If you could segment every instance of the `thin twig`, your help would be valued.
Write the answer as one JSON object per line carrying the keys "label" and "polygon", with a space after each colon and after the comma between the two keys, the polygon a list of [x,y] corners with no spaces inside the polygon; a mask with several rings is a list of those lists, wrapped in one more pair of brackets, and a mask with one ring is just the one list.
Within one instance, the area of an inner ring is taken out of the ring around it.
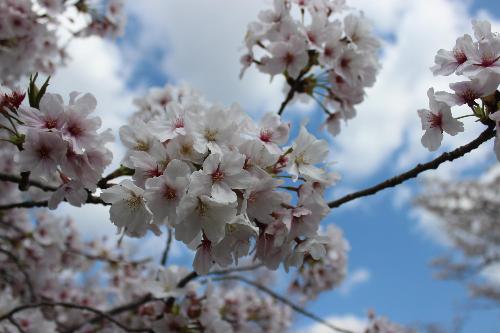
{"label": "thin twig", "polygon": [[286,98],[281,104],[280,108],[278,112],[278,115],[282,115],[287,105],[292,99],[293,98],[296,91],[295,85],[292,85],[286,97]]}
{"label": "thin twig", "polygon": [[[97,315],[85,321],[80,324],[68,329],[63,332],[66,333],[71,333],[77,331],[84,326],[88,324],[94,324],[104,319],[110,319],[115,320],[111,317],[128,311],[132,311],[149,302],[157,300],[150,295],[147,295],[142,298],[133,302],[119,306],[110,310],[105,312],[99,311],[99,313],[96,313]],[[148,332],[152,332],[149,330],[142,330]]]}
{"label": "thin twig", "polygon": [[60,307],[74,309],[91,312],[101,317],[106,319],[117,326],[124,330],[128,332],[154,332],[150,329],[146,328],[131,328],[126,326],[109,315],[101,311],[91,307],[69,303],[59,302],[50,302],[42,302],[30,304],[21,305],[16,307],[4,315],[0,316],[0,321],[7,320],[17,313],[21,312],[28,309],[44,307]]}
{"label": "thin twig", "polygon": [[151,258],[146,258],[138,260],[130,261],[122,261],[124,260],[110,258],[103,255],[95,255],[88,253],[75,249],[68,249],[67,252],[84,257],[90,260],[95,260],[100,261],[107,262],[114,265],[139,265],[147,263],[151,261]]}
{"label": "thin twig", "polygon": [[252,286],[269,295],[278,301],[282,303],[287,305],[295,311],[305,316],[326,326],[335,331],[345,333],[353,333],[352,331],[342,328],[336,326],[330,323],[318,316],[312,313],[297,305],[288,299],[276,293],[270,289],[256,282],[239,275],[228,275],[226,276],[218,277],[211,280],[218,281],[235,280],[243,282]]}
{"label": "thin twig", "polygon": [[2,248],[0,248],[0,253],[4,254],[16,265],[18,269],[22,274],[24,278],[26,284],[28,288],[29,296],[30,294],[30,299],[32,302],[36,300],[36,296],[32,282],[30,277],[28,273],[23,267],[21,262],[17,257],[16,255],[9,251]]}
{"label": "thin twig", "polygon": [[9,317],[8,320],[13,326],[15,326],[18,331],[18,332],[22,333],[26,333],[25,332],[18,322],[12,317]]}
{"label": "thin twig", "polygon": [[168,234],[165,249],[164,249],[160,263],[163,266],[165,266],[167,262],[170,249],[172,240],[172,231],[170,227],[167,227],[167,232]]}
{"label": "thin twig", "polygon": [[399,175],[386,180],[374,186],[360,191],[349,194],[339,199],[329,202],[328,205],[331,208],[336,208],[346,203],[361,197],[372,195],[384,189],[396,186],[410,179],[418,176],[422,172],[433,169],[437,169],[441,164],[447,161],[452,161],[463,156],[468,153],[477,148],[482,144],[495,136],[495,132],[490,125],[486,130],[481,133],[478,137],[469,143],[458,148],[450,152],[446,152],[429,162],[423,164],[419,164],[412,169]]}

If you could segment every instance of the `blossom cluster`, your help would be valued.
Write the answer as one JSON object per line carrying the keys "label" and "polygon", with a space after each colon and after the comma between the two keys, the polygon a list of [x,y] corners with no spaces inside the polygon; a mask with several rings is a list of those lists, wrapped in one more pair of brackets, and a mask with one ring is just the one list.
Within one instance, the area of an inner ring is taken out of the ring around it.
{"label": "blossom cluster", "polygon": [[325,125],[332,135],[337,135],[341,128],[341,119],[346,121],[356,116],[355,106],[363,101],[366,87],[374,85],[379,66],[377,55],[380,44],[371,31],[371,27],[367,19],[361,14],[347,7],[344,0],[274,0],[274,8],[260,12],[258,21],[249,24],[245,42],[247,53],[240,59],[243,66],[241,74],[254,63],[261,72],[274,76],[284,74],[288,86],[289,96],[293,97],[295,93],[314,98],[328,115]]}
{"label": "blossom cluster", "polygon": [[85,24],[83,28],[79,27],[80,31],[72,32],[72,36],[85,36],[96,34],[101,36],[118,34],[123,30],[124,22],[124,16],[122,8],[122,0],[108,0],[104,15],[94,9],[90,8],[86,0],[77,2],[60,0],[0,0],[0,83],[9,86],[15,86],[20,79],[30,73],[39,72],[52,75],[58,65],[63,64],[68,57],[65,50],[66,42],[61,40],[65,30],[75,28],[67,22],[73,22],[79,16],[83,17]]}
{"label": "blossom cluster", "polygon": [[[160,226],[165,225],[174,229],[176,239],[196,249],[194,267],[199,274],[206,274],[214,263],[224,267],[236,262],[250,252],[252,244],[256,242],[255,257],[271,268],[276,268],[283,262],[285,267],[302,265],[304,257],[308,255],[317,260],[326,254],[325,245],[329,241],[317,234],[319,223],[330,211],[323,197],[324,189],[336,181],[337,175],[328,171],[325,164],[328,153],[327,141],[316,139],[302,126],[296,140],[287,147],[290,125],[282,122],[279,116],[268,112],[257,125],[237,104],[227,107],[209,104],[188,94],[180,101],[173,99],[161,108],[161,112],[145,122],[140,119],[141,115],[150,118],[151,112],[142,109],[132,117],[133,121],[120,129],[121,140],[128,149],[121,164],[134,170],[133,181],[127,179],[103,192],[101,198],[112,205],[110,211],[111,221],[129,236],[142,237],[149,230],[158,233]],[[283,179],[288,179],[288,186]]]}
{"label": "blossom cluster", "polygon": [[290,286],[290,291],[298,294],[305,299],[301,301],[315,300],[320,293],[334,289],[342,283],[347,273],[347,252],[349,249],[349,244],[343,237],[342,231],[337,227],[333,225],[329,225],[324,233],[320,232],[328,242],[324,244],[326,249],[326,255],[319,260],[315,260],[310,256],[306,256],[303,263],[298,269],[296,274],[292,279]]}
{"label": "blossom cluster", "polygon": [[89,194],[95,190],[104,170],[112,161],[112,152],[104,145],[115,139],[109,130],[98,132],[101,126],[101,118],[92,115],[98,103],[93,95],[74,92],[70,95],[69,103],[65,104],[61,96],[57,94],[45,93],[41,99],[38,108],[24,105],[20,105],[18,109],[8,110],[16,114],[21,124],[15,130],[22,139],[22,149],[19,153],[19,171],[29,174],[29,178],[41,180],[56,187],[49,200],[48,205],[50,209],[55,209],[61,201],[65,200],[75,206],[81,206],[87,199]]}
{"label": "blossom cluster", "polygon": [[[71,220],[56,218],[45,212],[39,212],[34,224],[25,210],[11,210],[0,216],[0,234],[2,241],[0,248],[0,271],[2,278],[0,285],[0,317],[21,306],[42,300],[46,304],[60,304],[64,306],[42,307],[28,307],[14,314],[7,320],[0,321],[0,332],[14,332],[21,328],[23,332],[42,333],[71,329],[81,332],[123,332],[123,328],[103,318],[92,321],[96,314],[78,307],[103,311],[125,304],[138,304],[128,310],[115,315],[116,320],[131,329],[149,328],[158,333],[195,331],[210,332],[284,332],[291,323],[291,309],[271,297],[240,285],[211,285],[204,289],[199,283],[191,282],[184,288],[176,288],[177,283],[188,274],[188,270],[172,265],[165,269],[151,262],[149,258],[132,261],[126,251],[113,246],[106,240],[83,241]],[[167,297],[174,297],[174,303],[167,305]],[[9,184],[0,182],[2,189]],[[16,196],[12,189],[7,194]],[[6,202],[2,196],[0,203]]]}
{"label": "blossom cluster", "polygon": [[415,203],[440,220],[439,226],[444,235],[457,252],[436,258],[433,262],[437,277],[443,279],[459,279],[464,281],[473,296],[500,303],[500,286],[495,279],[496,275],[495,270],[500,263],[500,226],[498,222],[500,195],[498,190],[500,183],[500,166],[497,164],[482,175],[479,179],[459,181],[432,179],[425,184],[425,195],[420,195]]}
{"label": "blossom cluster", "polygon": [[434,92],[433,87],[428,90],[429,104],[429,109],[422,109],[418,111],[421,120],[422,128],[425,132],[421,140],[423,145],[431,151],[438,149],[441,144],[444,132],[452,136],[464,131],[464,124],[452,115],[451,108],[457,106],[466,105],[471,109],[472,113],[458,118],[471,116],[477,118],[486,125],[496,123],[497,137],[495,143],[495,153],[500,161],[500,112],[498,112],[498,104],[500,97],[497,90],[500,83],[500,35],[491,31],[491,24],[486,21],[473,21],[474,40],[470,35],[466,34],[458,38],[452,50],[439,50],[435,58],[435,64],[431,69],[434,75],[450,75],[465,76],[466,80],[449,84],[453,93],[442,91]]}

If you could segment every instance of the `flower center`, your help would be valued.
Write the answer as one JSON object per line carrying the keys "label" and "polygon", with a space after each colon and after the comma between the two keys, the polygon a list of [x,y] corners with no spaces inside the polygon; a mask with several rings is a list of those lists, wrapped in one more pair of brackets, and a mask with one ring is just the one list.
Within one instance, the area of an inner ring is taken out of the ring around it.
{"label": "flower center", "polygon": [[176,129],[179,128],[184,128],[184,122],[183,118],[177,118],[174,123],[174,125]]}
{"label": "flower center", "polygon": [[212,178],[213,182],[223,181],[222,180],[224,179],[224,175],[222,171],[218,168],[212,174]]}
{"label": "flower center", "polygon": [[283,59],[284,62],[287,66],[292,64],[295,60],[295,56],[292,54],[293,53],[287,52]]}
{"label": "flower center", "polygon": [[142,151],[148,151],[149,149],[149,143],[141,140],[138,140],[136,146],[135,145],[135,150]]}
{"label": "flower center", "polygon": [[68,131],[72,136],[77,137],[81,135],[83,131],[82,128],[75,124],[71,124],[68,128]]}
{"label": "flower center", "polygon": [[453,54],[456,60],[459,64],[462,64],[466,62],[467,60],[467,58],[465,54],[462,50],[458,49],[454,49]]}
{"label": "flower center", "polygon": [[43,145],[38,148],[37,152],[40,159],[44,159],[49,158],[50,154],[50,148],[44,145]]}
{"label": "flower center", "polygon": [[127,199],[127,203],[130,209],[135,210],[139,208],[142,202],[142,198],[133,194],[132,195],[131,197]]}
{"label": "flower center", "polygon": [[57,125],[57,121],[58,120],[49,118],[47,119],[46,119],[45,123],[45,127],[48,129],[52,129],[56,127]]}
{"label": "flower center", "polygon": [[164,197],[168,200],[172,200],[176,198],[176,191],[175,189],[168,186],[166,186],[164,190]]}
{"label": "flower center", "polygon": [[272,132],[271,130],[263,129],[260,134],[260,140],[267,143],[272,141]]}
{"label": "flower center", "polygon": [[207,141],[216,141],[218,132],[216,130],[206,129],[205,130],[204,136]]}
{"label": "flower center", "polygon": [[431,128],[435,128],[436,127],[441,129],[442,131],[442,116],[443,115],[439,114],[430,113],[428,117],[428,121],[430,125]]}

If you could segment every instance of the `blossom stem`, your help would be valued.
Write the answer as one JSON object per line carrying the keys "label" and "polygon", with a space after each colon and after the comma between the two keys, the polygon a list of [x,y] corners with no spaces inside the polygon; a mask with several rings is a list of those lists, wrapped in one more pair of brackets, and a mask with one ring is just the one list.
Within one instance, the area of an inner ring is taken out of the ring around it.
{"label": "blossom stem", "polygon": [[450,152],[446,152],[434,159],[426,163],[418,165],[408,171],[384,181],[376,185],[360,191],[349,194],[343,197],[328,203],[329,208],[336,208],[346,203],[361,197],[372,195],[384,189],[396,186],[410,179],[418,176],[422,172],[433,169],[437,169],[441,164],[447,161],[452,161],[461,157],[477,148],[482,144],[495,136],[495,130],[493,130],[493,126],[490,125],[487,129],[482,132],[478,137],[469,143],[458,148]]}
{"label": "blossom stem", "polygon": [[297,312],[315,321],[320,323],[333,330],[337,332],[348,333],[353,333],[352,331],[342,328],[336,326],[328,322],[322,318],[312,313],[297,305],[288,299],[276,293],[270,289],[254,281],[239,275],[228,275],[226,276],[219,277],[211,279],[214,281],[218,281],[235,280],[240,281],[252,286],[265,293],[269,295],[278,301],[288,306]]}
{"label": "blossom stem", "polygon": [[468,117],[476,117],[478,116],[474,114],[470,114],[468,115],[464,115],[456,118],[454,118],[458,120],[459,119],[465,118]]}
{"label": "blossom stem", "polygon": [[172,240],[172,232],[171,228],[167,226],[167,230],[168,234],[166,244],[165,249],[163,252],[162,257],[160,263],[163,266],[165,266],[167,262],[170,249]]}
{"label": "blossom stem", "polygon": [[97,184],[98,187],[104,189],[108,188],[112,186],[112,184],[108,184],[108,181],[123,176],[129,176],[134,174],[134,170],[123,166],[120,166],[120,167],[106,176],[101,179]]}
{"label": "blossom stem", "polygon": [[311,96],[319,105],[322,109],[327,115],[331,115],[331,113],[326,107],[319,99],[320,98],[318,98],[312,94],[311,95]]}

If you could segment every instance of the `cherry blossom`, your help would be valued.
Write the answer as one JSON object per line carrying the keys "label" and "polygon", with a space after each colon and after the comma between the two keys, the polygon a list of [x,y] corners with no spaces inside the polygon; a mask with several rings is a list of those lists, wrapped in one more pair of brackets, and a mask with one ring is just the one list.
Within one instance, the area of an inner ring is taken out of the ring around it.
{"label": "cherry blossom", "polygon": [[422,125],[422,130],[426,130],[421,141],[424,147],[425,147],[431,151],[437,150],[441,144],[443,137],[443,131],[453,136],[464,130],[463,125],[464,124],[452,117],[450,106],[445,103],[437,101],[432,87],[428,90],[429,106],[429,110],[424,109],[418,110],[418,112]]}
{"label": "cherry blossom", "polygon": [[136,186],[129,180],[123,180],[121,183],[103,191],[101,197],[106,203],[111,203],[110,216],[111,221],[119,228],[129,235],[139,237],[144,235],[148,229],[152,229],[155,227],[150,224],[152,217],[151,211],[146,206],[144,199],[144,190]]}

